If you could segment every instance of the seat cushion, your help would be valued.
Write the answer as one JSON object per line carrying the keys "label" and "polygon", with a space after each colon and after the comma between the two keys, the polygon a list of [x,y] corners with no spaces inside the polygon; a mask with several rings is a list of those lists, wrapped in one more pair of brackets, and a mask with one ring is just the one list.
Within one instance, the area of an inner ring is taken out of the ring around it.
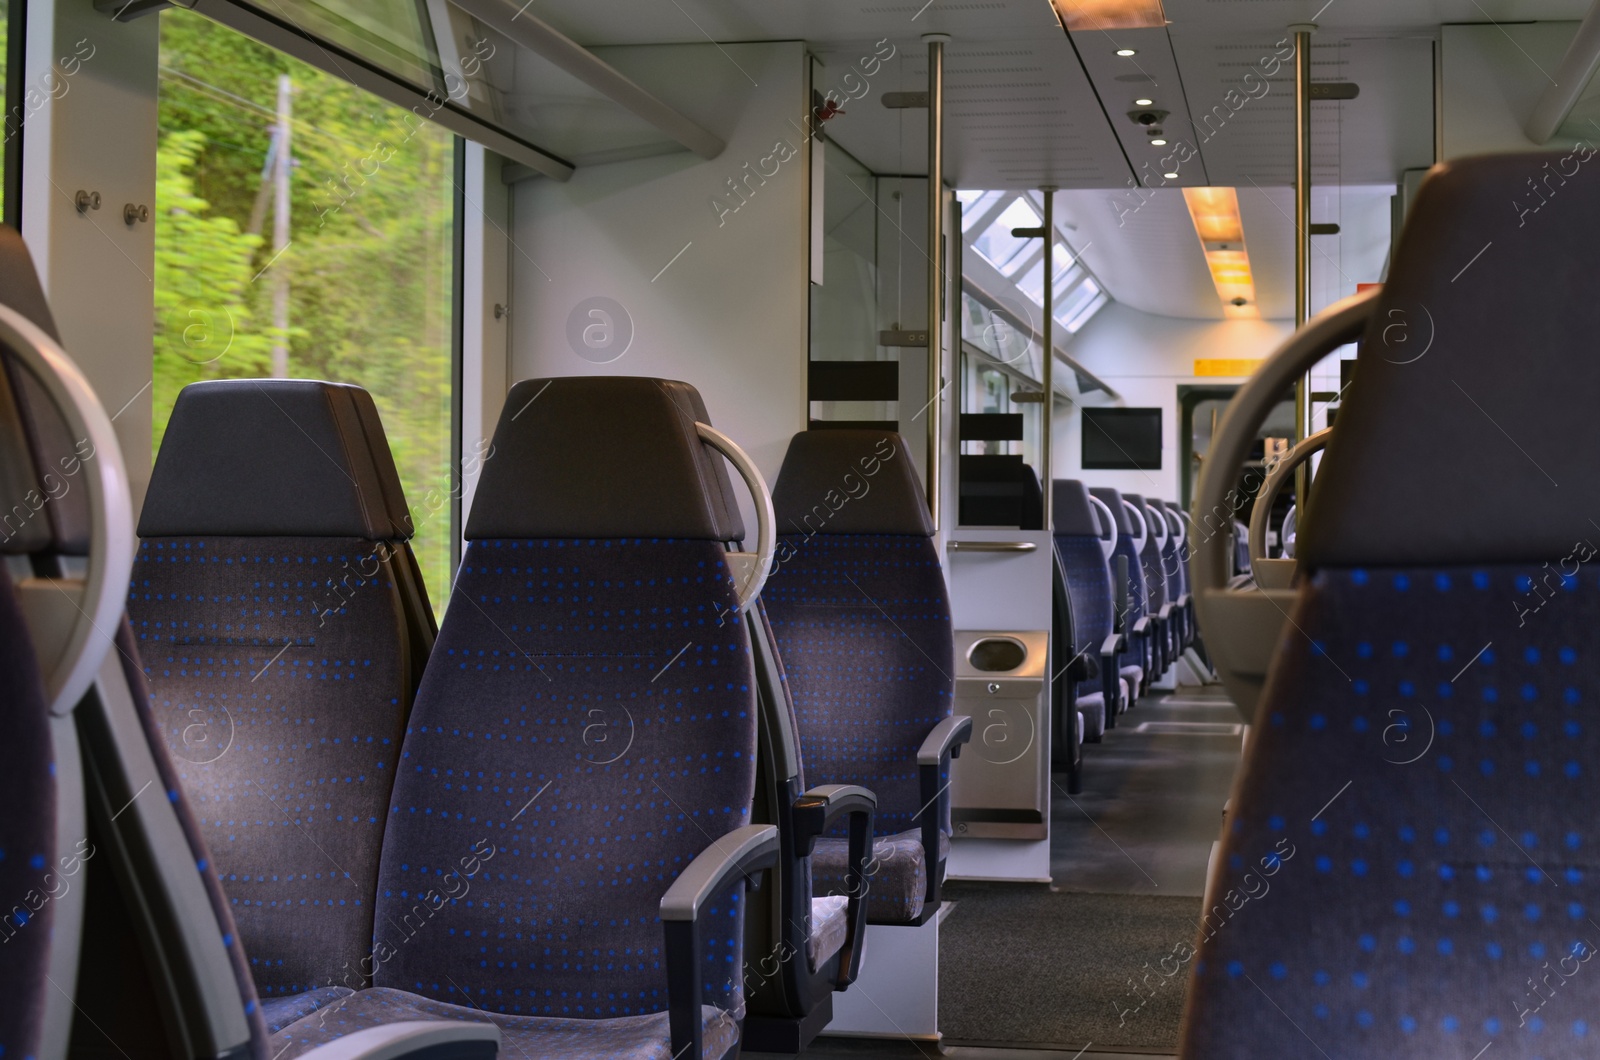
{"label": "seat cushion", "polygon": [[813,968],[819,967],[842,948],[848,933],[847,907],[848,897],[844,895],[830,895],[812,898],[811,932],[808,941],[808,953]]}
{"label": "seat cushion", "polygon": [[314,989],[291,995],[265,999],[261,1003],[261,1009],[268,1031],[274,1034],[286,1027],[332,1003],[354,995],[356,990],[340,986],[329,986]]}
{"label": "seat cushion", "polygon": [[[615,1060],[673,1060],[667,1011],[644,1015],[590,1020],[555,1017],[492,1015],[472,1005],[456,1005],[389,988],[375,988],[352,994],[340,1003],[321,1008],[273,1035],[268,1054],[275,1060],[290,1060],[321,1044],[364,1029],[406,1021],[427,1020],[454,1020],[496,1023],[503,1033],[501,1056],[531,1060],[578,1060],[584,1058]],[[738,1019],[719,1009],[708,1006],[703,1008],[704,1060],[720,1060],[733,1052],[739,1041]]]}
{"label": "seat cushion", "polygon": [[1079,696],[1076,701],[1076,705],[1084,720],[1084,734],[1085,738],[1097,741],[1104,733],[1106,726],[1106,711],[1103,692],[1097,692]]}
{"label": "seat cushion", "polygon": [[[867,915],[869,923],[909,923],[918,920],[924,907],[928,884],[928,869],[919,828],[875,839],[873,856],[877,868],[868,874]],[[824,895],[844,892],[848,850],[848,840],[832,837],[818,839],[812,859],[815,894]],[[939,856],[942,861],[948,853],[949,837],[941,831]]]}
{"label": "seat cushion", "polygon": [[[1120,668],[1120,675],[1127,684],[1129,691],[1136,691],[1142,684],[1144,677],[1143,667],[1131,665],[1125,665]],[[1127,701],[1129,697],[1125,695],[1124,700]]]}

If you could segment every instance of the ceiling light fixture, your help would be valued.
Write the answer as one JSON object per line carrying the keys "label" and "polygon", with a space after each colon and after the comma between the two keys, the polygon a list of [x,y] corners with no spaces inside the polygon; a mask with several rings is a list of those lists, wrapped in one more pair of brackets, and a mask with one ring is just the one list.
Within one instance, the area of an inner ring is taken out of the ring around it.
{"label": "ceiling light fixture", "polygon": [[1120,57],[1131,57],[1137,54],[1137,50],[1130,48],[1120,48],[1116,50],[1115,54]]}
{"label": "ceiling light fixture", "polygon": [[1154,100],[1147,98],[1140,98],[1133,101],[1135,106],[1145,107],[1154,105]]}
{"label": "ceiling light fixture", "polygon": [[1167,24],[1161,0],[1051,0],[1056,13],[1071,32],[1129,29],[1164,28]]}
{"label": "ceiling light fixture", "polygon": [[1182,190],[1226,318],[1260,318],[1248,254],[1244,240],[1236,190],[1230,187],[1187,187]]}
{"label": "ceiling light fixture", "polygon": [[1164,138],[1157,137],[1149,140],[1150,144],[1158,147],[1167,145],[1168,141]]}
{"label": "ceiling light fixture", "polygon": [[1174,180],[1179,178],[1179,173],[1174,171],[1175,172],[1167,172],[1162,174],[1163,178],[1169,180]]}

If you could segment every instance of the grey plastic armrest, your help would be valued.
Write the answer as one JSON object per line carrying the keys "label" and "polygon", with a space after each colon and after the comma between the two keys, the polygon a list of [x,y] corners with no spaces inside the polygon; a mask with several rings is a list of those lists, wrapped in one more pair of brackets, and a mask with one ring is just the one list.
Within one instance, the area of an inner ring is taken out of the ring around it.
{"label": "grey plastic armrest", "polygon": [[701,852],[679,876],[661,899],[659,916],[665,921],[696,921],[702,906],[714,899],[732,878],[774,864],[779,854],[779,832],[775,825],[746,825],[727,833]]}
{"label": "grey plastic armrest", "polygon": [[1173,610],[1173,604],[1168,603],[1163,605],[1158,613],[1158,617],[1161,622],[1165,623],[1169,621]]}
{"label": "grey plastic armrest", "polygon": [[939,722],[922,744],[918,754],[918,766],[939,766],[947,753],[952,757],[959,757],[959,745],[969,742],[971,737],[973,724],[970,716],[954,715]]}
{"label": "grey plastic armrest", "polygon": [[423,1053],[452,1060],[493,1060],[498,1055],[501,1042],[501,1029],[493,1024],[447,1020],[401,1022],[354,1032],[299,1055],[306,1060],[397,1060]]}
{"label": "grey plastic armrest", "polygon": [[1149,616],[1143,616],[1133,625],[1132,632],[1136,634],[1144,634],[1150,629],[1152,624]]}
{"label": "grey plastic armrest", "polygon": [[800,834],[796,837],[805,856],[809,856],[813,851],[816,838],[823,834],[840,816],[854,812],[875,813],[877,803],[875,793],[861,786],[836,784],[813,787],[797,799],[795,805],[795,825]]}
{"label": "grey plastic armrest", "polygon": [[1114,655],[1121,651],[1124,646],[1124,636],[1121,634],[1113,633],[1106,638],[1101,647],[1100,652],[1102,657]]}

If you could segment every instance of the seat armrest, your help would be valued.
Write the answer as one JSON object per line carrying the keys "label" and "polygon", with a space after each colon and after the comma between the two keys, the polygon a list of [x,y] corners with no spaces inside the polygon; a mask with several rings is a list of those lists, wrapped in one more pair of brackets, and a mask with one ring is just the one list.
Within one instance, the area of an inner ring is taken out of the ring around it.
{"label": "seat armrest", "polygon": [[1139,618],[1134,624],[1132,630],[1132,634],[1141,636],[1147,634],[1152,625],[1150,617],[1147,615]]}
{"label": "seat armrest", "polygon": [[453,1060],[494,1060],[499,1052],[502,1038],[500,1028],[494,1024],[451,1020],[434,1021],[406,1021],[353,1032],[301,1054],[305,1060],[403,1060],[408,1057],[449,1057]]}
{"label": "seat armrest", "polygon": [[869,830],[877,804],[876,794],[865,788],[855,785],[822,785],[808,790],[795,801],[796,848],[808,857],[814,850],[816,839],[827,831],[838,818],[847,814],[865,814]]}
{"label": "seat armrest", "polygon": [[701,852],[677,878],[660,901],[659,916],[667,923],[697,921],[702,907],[726,886],[734,877],[770,867],[776,863],[779,849],[778,829],[772,825],[746,825],[727,833]]}
{"label": "seat armrest", "polygon": [[960,747],[971,740],[973,724],[970,716],[954,715],[939,722],[924,741],[918,753],[918,771],[922,805],[915,819],[920,819],[920,832],[927,868],[927,885],[924,912],[937,907],[943,882],[944,863],[939,857],[939,843],[943,823],[948,816],[950,782],[944,778],[951,759],[959,756]]}
{"label": "seat armrest", "polygon": [[834,990],[842,990],[855,980],[859,973],[866,925],[866,896],[869,889],[868,872],[873,855],[874,820],[877,800],[873,792],[857,785],[823,785],[811,789],[798,798],[794,803],[795,850],[808,858],[814,850],[816,839],[825,832],[842,816],[849,816],[848,859],[846,877],[846,906],[847,935],[841,949],[834,984]]}
{"label": "seat armrest", "polygon": [[1114,633],[1106,638],[1101,647],[1102,665],[1101,664],[1102,693],[1105,715],[1105,728],[1115,728],[1117,715],[1122,711],[1120,666],[1118,662],[1118,656],[1126,643],[1123,635]]}
{"label": "seat armrest", "polygon": [[971,740],[973,724],[970,716],[954,715],[939,722],[924,741],[918,753],[918,767],[940,767],[946,756],[959,757],[959,747]]}
{"label": "seat armrest", "polygon": [[727,833],[697,855],[672,884],[660,901],[659,913],[664,928],[668,978],[669,1021],[673,1056],[702,1057],[703,1053],[704,956],[705,944],[701,912],[716,896],[743,879],[748,886],[752,873],[775,866],[780,853],[780,834],[774,825],[746,825]]}

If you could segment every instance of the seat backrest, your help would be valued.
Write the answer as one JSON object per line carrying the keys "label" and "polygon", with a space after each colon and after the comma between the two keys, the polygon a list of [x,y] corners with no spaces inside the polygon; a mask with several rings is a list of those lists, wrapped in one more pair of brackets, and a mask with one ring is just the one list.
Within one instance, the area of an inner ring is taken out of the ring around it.
{"label": "seat backrest", "polygon": [[1151,504],[1139,494],[1123,494],[1124,500],[1131,504],[1143,518],[1146,533],[1139,553],[1150,613],[1155,614],[1170,601],[1168,593],[1162,553],[1163,541],[1166,535],[1164,520],[1158,519],[1151,509]]}
{"label": "seat backrest", "polygon": [[[750,821],[755,789],[756,706],[749,634],[739,612],[724,542],[743,538],[722,460],[696,434],[694,392],[686,383],[608,376],[524,381],[510,390],[465,528],[468,547],[407,730],[384,839],[373,952],[375,983],[500,1013],[594,1019],[663,1011],[668,1006],[658,902],[674,878],[713,840]],[[740,919],[732,916],[711,949],[725,978],[737,967]]]}
{"label": "seat backrest", "polygon": [[[1203,935],[1182,1032],[1185,1057],[1306,1052],[1305,1037],[1333,1056],[1587,1056],[1600,978],[1582,970],[1596,950],[1594,850],[1600,843],[1600,728],[1593,723],[1600,690],[1600,596],[1594,567],[1600,464],[1588,439],[1600,388],[1594,340],[1600,316],[1588,279],[1600,271],[1600,170],[1554,153],[1488,155],[1438,165],[1421,186],[1358,350],[1358,366],[1322,462],[1298,546],[1296,598],[1263,688],[1213,887],[1225,907]],[[1403,319],[1427,355],[1398,354],[1390,326]],[[1528,178],[1548,173],[1553,197],[1530,208]],[[1508,350],[1515,350],[1515,385],[1507,385]]]}
{"label": "seat backrest", "polygon": [[1187,514],[1183,508],[1174,502],[1165,502],[1168,516],[1168,524],[1176,543],[1178,590],[1179,594],[1187,594],[1191,591],[1189,565],[1190,552],[1188,539],[1190,524]]}
{"label": "seat backrest", "polygon": [[953,708],[953,638],[949,599],[924,496],[906,441],[893,431],[840,430],[801,432],[792,439],[773,493],[779,540],[777,561],[763,594],[794,699],[808,782],[815,784],[860,784],[877,794],[875,830],[880,836],[913,829],[921,807],[917,752],[924,738]]}
{"label": "seat backrest", "polygon": [[128,603],[153,715],[232,906],[259,993],[269,999],[328,985],[367,986],[359,970],[371,943],[378,860],[404,726],[421,672],[408,589],[410,520],[397,476],[383,439],[369,395],[358,387],[307,380],[202,381],[180,392],[155,464],[138,531],[142,537]]}
{"label": "seat backrest", "polygon": [[1184,592],[1184,572],[1179,540],[1182,531],[1168,502],[1154,498],[1147,498],[1147,510],[1160,525],[1164,536],[1160,542],[1163,572],[1166,583],[1169,601],[1175,603]]}
{"label": "seat backrest", "polygon": [[1074,631],[1073,655],[1087,653],[1090,658],[1098,658],[1098,646],[1114,631],[1115,607],[1111,575],[1102,546],[1099,517],[1082,482],[1058,479],[1053,482],[1052,496],[1054,545],[1060,561],[1071,603]]}
{"label": "seat backrest", "polygon": [[1090,487],[1090,494],[1103,502],[1117,523],[1117,541],[1109,563],[1113,579],[1113,598],[1118,599],[1118,589],[1115,583],[1118,556],[1126,559],[1127,575],[1127,611],[1124,616],[1123,629],[1129,628],[1148,613],[1147,591],[1139,545],[1135,537],[1137,527],[1124,506],[1124,495],[1116,489],[1107,487]]}

